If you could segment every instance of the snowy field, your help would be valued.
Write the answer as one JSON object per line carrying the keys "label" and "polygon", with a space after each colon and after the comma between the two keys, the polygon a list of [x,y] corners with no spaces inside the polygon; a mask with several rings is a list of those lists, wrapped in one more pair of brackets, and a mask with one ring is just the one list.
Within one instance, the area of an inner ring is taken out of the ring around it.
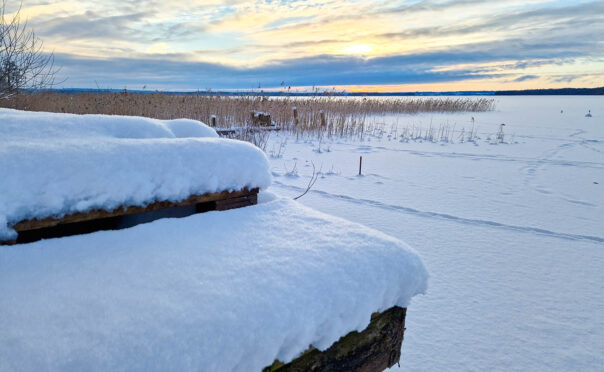
{"label": "snowy field", "polygon": [[[297,196],[305,190],[312,173],[311,161],[321,173],[312,190],[299,201],[310,207],[369,226],[405,241],[420,253],[430,273],[428,294],[414,298],[409,310],[400,369],[411,371],[474,370],[564,370],[601,371],[604,367],[604,124],[604,97],[502,97],[496,99],[496,111],[483,113],[401,115],[375,118],[385,131],[359,140],[302,141],[273,134],[267,147],[274,179],[270,190],[284,196]],[[404,128],[446,125],[467,131],[472,127],[472,116],[479,138],[461,143],[452,135],[454,143],[399,140]],[[500,123],[505,123],[503,143],[498,143],[496,136]],[[358,176],[359,156],[363,156],[363,176]],[[591,108],[593,117],[584,117]]]}

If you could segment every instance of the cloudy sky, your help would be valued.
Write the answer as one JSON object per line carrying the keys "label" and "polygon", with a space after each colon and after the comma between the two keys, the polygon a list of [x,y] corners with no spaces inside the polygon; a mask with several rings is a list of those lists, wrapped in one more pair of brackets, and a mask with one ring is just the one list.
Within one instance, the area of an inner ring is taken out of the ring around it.
{"label": "cloudy sky", "polygon": [[[21,15],[44,42],[45,50],[54,51],[56,64],[61,67],[60,75],[66,79],[62,86],[169,90],[279,88],[283,85],[299,88],[317,86],[358,91],[413,91],[484,90],[604,86],[604,0],[364,0],[276,0],[254,1],[232,0],[145,1],[127,0],[23,0]],[[14,12],[19,0],[7,0],[7,13]]]}

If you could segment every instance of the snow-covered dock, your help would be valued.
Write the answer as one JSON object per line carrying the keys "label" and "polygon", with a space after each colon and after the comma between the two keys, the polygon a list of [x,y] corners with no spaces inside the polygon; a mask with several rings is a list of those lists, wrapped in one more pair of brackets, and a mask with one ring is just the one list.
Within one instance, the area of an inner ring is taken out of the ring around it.
{"label": "snow-covered dock", "polygon": [[[56,370],[149,370],[260,371],[277,360],[288,363],[311,346],[323,351],[351,332],[366,330],[364,342],[387,340],[376,349],[374,365],[389,366],[399,359],[405,309],[412,297],[426,291],[428,274],[419,256],[408,245],[375,230],[318,212],[289,199],[281,199],[265,191],[260,193],[258,206],[190,215],[182,218],[166,218],[128,228],[0,247],[0,370],[21,371]],[[85,215],[92,210],[108,213],[123,207],[145,208],[168,201],[177,204],[194,195],[264,189],[271,184],[268,161],[263,152],[248,143],[218,138],[214,130],[194,120],[165,121],[114,116],[49,114],[0,110],[0,240],[13,239],[20,222],[39,223]],[[370,323],[372,313],[384,312]],[[356,350],[365,357],[367,350]]]}
{"label": "snow-covered dock", "polygon": [[117,208],[148,205],[155,202],[179,202],[195,195],[269,187],[271,180],[268,162],[263,152],[251,144],[239,141],[220,139],[214,130],[200,122],[186,119],[165,121],[143,118],[118,116],[53,114],[0,109],[0,173],[3,178],[0,184],[0,242],[16,239],[16,231],[11,227],[24,220],[54,218],[95,210],[111,211]]}
{"label": "snow-covered dock", "polygon": [[312,345],[320,349],[326,348],[350,331],[365,329],[373,313],[397,306],[406,307],[412,296],[425,291],[427,276],[425,268],[416,253],[403,243],[377,231],[314,211],[290,200],[277,199],[249,207],[220,212],[210,212],[177,219],[164,219],[118,231],[107,231],[0,248],[0,358],[6,370],[162,370],[259,371],[277,359],[286,363]]}

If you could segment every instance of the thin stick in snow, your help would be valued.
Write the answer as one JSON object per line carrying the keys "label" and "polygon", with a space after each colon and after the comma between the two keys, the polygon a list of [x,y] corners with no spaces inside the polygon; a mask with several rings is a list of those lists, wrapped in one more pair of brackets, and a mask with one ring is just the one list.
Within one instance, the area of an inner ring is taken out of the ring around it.
{"label": "thin stick in snow", "polygon": [[294,200],[296,200],[300,198],[306,194],[314,185],[318,178],[319,174],[319,173],[316,172],[315,166],[313,162],[311,162],[313,169],[313,173],[305,191],[300,195],[294,198]]}
{"label": "thin stick in snow", "polygon": [[360,156],[359,169],[359,176],[362,175],[362,156]]}

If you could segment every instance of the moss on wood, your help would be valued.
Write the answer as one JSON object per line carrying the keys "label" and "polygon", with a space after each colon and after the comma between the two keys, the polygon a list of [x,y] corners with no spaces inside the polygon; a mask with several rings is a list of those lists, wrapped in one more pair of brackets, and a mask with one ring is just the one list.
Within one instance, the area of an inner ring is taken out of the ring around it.
{"label": "moss on wood", "polygon": [[322,352],[311,346],[310,348],[297,358],[286,364],[276,361],[271,366],[264,368],[262,372],[296,372],[300,371],[329,372],[349,371],[354,372],[378,372],[388,368],[399,362],[401,354],[401,348],[404,335],[406,308],[394,307],[381,313],[373,314],[369,326],[362,332],[352,332],[343,337],[328,349]]}

